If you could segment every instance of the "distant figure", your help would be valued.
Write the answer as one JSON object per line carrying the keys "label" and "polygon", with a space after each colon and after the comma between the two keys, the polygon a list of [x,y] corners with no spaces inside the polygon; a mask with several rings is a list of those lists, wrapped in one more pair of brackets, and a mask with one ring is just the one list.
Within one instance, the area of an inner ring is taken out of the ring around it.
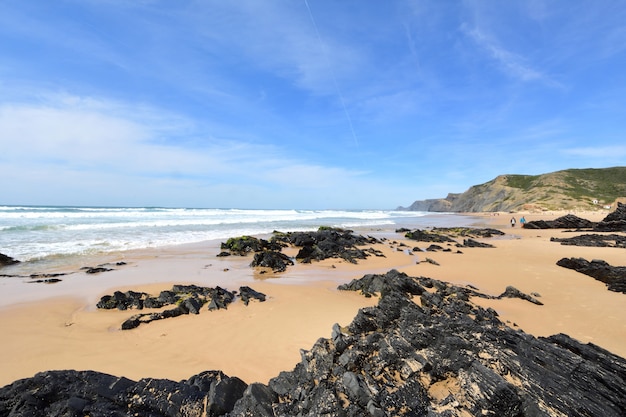
{"label": "distant figure", "polygon": [[511,227],[515,227],[516,221],[516,220],[513,216],[511,219]]}
{"label": "distant figure", "polygon": [[526,221],[525,217],[523,215],[520,219],[520,227],[523,228],[524,228]]}

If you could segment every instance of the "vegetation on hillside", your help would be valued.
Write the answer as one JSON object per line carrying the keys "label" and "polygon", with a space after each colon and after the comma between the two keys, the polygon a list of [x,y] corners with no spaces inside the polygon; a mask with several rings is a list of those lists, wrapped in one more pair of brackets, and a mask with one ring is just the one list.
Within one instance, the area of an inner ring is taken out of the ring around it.
{"label": "vegetation on hillside", "polygon": [[600,169],[571,169],[540,175],[526,175],[512,174],[502,175],[488,182],[470,187],[466,192],[456,195],[449,195],[443,204],[444,199],[413,203],[410,209],[424,210],[425,203],[430,204],[428,211],[476,212],[483,211],[511,211],[523,209],[542,210],[587,210],[602,209],[618,200],[626,199],[626,166]]}

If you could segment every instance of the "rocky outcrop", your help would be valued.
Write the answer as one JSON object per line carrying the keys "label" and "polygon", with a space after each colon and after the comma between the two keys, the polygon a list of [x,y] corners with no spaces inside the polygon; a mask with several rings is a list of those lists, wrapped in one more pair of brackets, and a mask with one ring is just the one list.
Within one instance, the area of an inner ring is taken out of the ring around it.
{"label": "rocky outcrop", "polygon": [[20,261],[13,258],[4,254],[0,253],[0,267],[5,266],[16,264],[21,262]]}
{"label": "rocky outcrop", "polygon": [[250,301],[255,299],[263,303],[266,299],[266,295],[262,293],[258,292],[247,286],[241,286],[239,294],[241,299],[246,306]]}
{"label": "rocky outcrop", "polygon": [[605,232],[614,232],[621,231],[626,232],[626,204],[618,202],[615,210],[604,218],[602,221],[597,223],[594,227],[594,231]]}
{"label": "rocky outcrop", "polygon": [[[171,290],[165,290],[155,297],[143,292],[128,291],[124,292],[117,291],[110,295],[104,295],[96,305],[98,309],[113,309],[124,310],[135,309],[139,310],[148,309],[159,309],[169,305],[176,305],[175,307],[158,312],[135,314],[123,322],[121,326],[121,330],[129,330],[150,322],[187,314],[199,314],[202,307],[207,303],[209,311],[227,308],[235,299],[236,291],[231,292],[218,286],[214,288],[191,285],[174,285]],[[265,294],[258,292],[247,286],[243,286],[239,288],[241,298],[246,306],[253,298],[262,302],[266,300]]]}
{"label": "rocky outcrop", "polygon": [[293,260],[289,257],[281,252],[267,250],[261,252],[255,253],[253,260],[250,265],[252,267],[264,267],[271,268],[275,272],[284,272],[289,265],[294,265]]}
{"label": "rocky outcrop", "polygon": [[226,242],[221,242],[221,249],[230,251],[227,253],[222,253],[219,255],[224,256],[228,254],[233,254],[243,256],[253,252],[270,251],[281,251],[283,245],[279,244],[276,240],[269,241],[250,236],[242,236],[240,237],[229,238]]}
{"label": "rocky outcrop", "polygon": [[602,260],[596,260],[588,261],[583,258],[563,258],[557,262],[557,265],[568,268],[592,277],[600,281],[605,283],[610,291],[620,292],[626,294],[626,266],[612,266]]}
{"label": "rocky outcrop", "polygon": [[[433,228],[430,232],[418,229],[412,231],[403,229],[395,231],[398,232],[405,232],[404,236],[408,239],[424,242],[447,243],[454,243],[456,247],[463,248],[494,248],[492,244],[476,241],[470,237],[481,238],[489,238],[495,236],[501,236],[506,234],[499,230],[488,228]],[[444,250],[442,246],[432,244],[425,251],[433,251]],[[466,237],[461,244],[452,237]],[[444,249],[449,252],[452,249]]]}
{"label": "rocky outcrop", "polygon": [[541,220],[526,222],[523,226],[523,228],[530,229],[591,229],[595,226],[593,222],[571,214],[567,214],[554,220],[547,221]]}
{"label": "rocky outcrop", "polygon": [[575,236],[568,238],[559,238],[551,237],[549,241],[558,242],[563,245],[576,246],[599,247],[609,247],[626,248],[626,236],[615,234],[598,234],[593,233],[589,234],[586,234]]}
{"label": "rocky outcrop", "polygon": [[[38,415],[59,416],[89,415],[93,417],[122,415],[163,416],[227,416],[231,417],[274,416],[444,416],[448,417],[485,416],[513,417],[587,416],[622,417],[626,408],[626,360],[592,344],[582,344],[563,334],[537,338],[505,325],[494,310],[481,308],[472,302],[472,297],[482,296],[476,289],[455,286],[429,278],[410,277],[394,270],[382,275],[369,274],[347,286],[367,294],[381,294],[378,306],[361,309],[349,326],[333,325],[330,339],[321,338],[308,350],[301,351],[301,360],[292,371],[282,372],[265,384],[248,384],[214,370],[180,382],[146,379],[137,382],[94,372],[59,371],[43,373],[0,388],[0,415],[13,417]],[[508,288],[503,295],[518,296],[517,291]]]}
{"label": "rocky outcrop", "polygon": [[443,243],[447,242],[458,243],[453,239],[445,234],[430,232],[423,230],[417,229],[412,231],[407,232],[404,236],[408,239],[424,242],[430,242]]}
{"label": "rocky outcrop", "polygon": [[355,264],[360,259],[366,259],[369,255],[384,256],[381,252],[371,248],[359,248],[364,245],[379,243],[378,239],[353,234],[351,230],[327,227],[320,227],[316,232],[275,232],[270,241],[247,236],[229,239],[226,243],[222,243],[221,247],[223,251],[216,256],[227,256],[234,254],[243,256],[254,252],[254,258],[249,266],[270,268],[275,272],[284,272],[289,265],[294,265],[294,260],[282,253],[282,249],[290,245],[300,248],[295,259],[303,263],[333,258],[343,259]]}
{"label": "rocky outcrop", "polygon": [[233,410],[236,401],[243,395],[247,385],[237,377],[231,378],[219,371],[207,371],[180,382],[150,378],[133,381],[129,379],[91,371],[69,371],[51,371],[40,373],[31,378],[20,380],[0,389],[0,415],[14,417],[39,416],[81,416],[100,417],[123,416],[175,417],[184,416],[221,416]]}
{"label": "rocky outcrop", "polygon": [[[536,338],[508,327],[499,321],[495,311],[482,309],[470,302],[470,291],[430,279],[414,279],[393,271],[383,276],[367,276],[356,287],[369,293],[378,288],[382,296],[377,307],[362,309],[351,324],[345,328],[335,325],[330,339],[319,339],[309,351],[302,351],[302,361],[290,372],[283,372],[261,390],[267,395],[245,395],[236,405],[230,416],[466,416],[470,415],[519,416],[622,416],[626,405],[626,361],[594,345],[583,345],[564,335]],[[411,300],[410,295],[419,297],[418,303]],[[273,410],[259,414],[255,410]]]}
{"label": "rocky outcrop", "polygon": [[321,227],[315,232],[301,232],[279,233],[275,234],[273,238],[277,241],[293,245],[300,248],[298,253],[295,258],[303,263],[309,263],[315,260],[318,261],[331,258],[343,259],[352,263],[356,263],[360,259],[366,259],[370,254],[381,255],[374,250],[359,248],[371,244],[380,243],[377,239],[354,234],[349,230],[339,228]]}

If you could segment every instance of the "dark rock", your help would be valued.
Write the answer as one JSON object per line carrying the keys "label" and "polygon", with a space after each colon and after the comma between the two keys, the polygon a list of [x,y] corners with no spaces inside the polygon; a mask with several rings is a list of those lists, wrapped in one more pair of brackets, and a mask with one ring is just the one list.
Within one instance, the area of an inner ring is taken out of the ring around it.
{"label": "dark rock", "polygon": [[130,330],[135,328],[142,324],[146,324],[153,321],[165,319],[175,317],[186,314],[190,314],[190,310],[182,303],[180,306],[157,313],[144,313],[135,315],[124,321],[121,326],[121,330]]}
{"label": "dark rock", "polygon": [[31,283],[42,283],[51,284],[61,282],[62,280],[58,278],[49,278],[45,279],[41,279],[30,281],[28,282]]}
{"label": "dark rock", "polygon": [[0,253],[0,267],[5,266],[16,264],[21,262],[20,261],[13,258],[4,254]]}
{"label": "dark rock", "polygon": [[594,228],[595,231],[608,232],[622,231],[626,231],[626,205],[618,202],[616,209],[605,217],[602,221],[597,223]]}
{"label": "dark rock", "polygon": [[596,260],[588,261],[582,258],[563,258],[557,262],[557,265],[568,268],[592,277],[600,281],[605,283],[610,291],[620,292],[626,294],[626,266],[612,266],[602,260]]}
{"label": "dark rock", "polygon": [[427,257],[423,262],[431,264],[436,266],[440,266],[440,264],[436,261],[432,259]]}
{"label": "dark rock", "polygon": [[338,286],[338,290],[349,291],[359,291],[364,295],[372,295],[381,294],[384,292],[397,291],[413,295],[420,295],[424,291],[423,287],[416,283],[414,279],[403,273],[396,270],[390,270],[386,275],[372,274],[368,274],[359,279],[354,279],[349,283]]}
{"label": "dark rock", "polygon": [[504,293],[497,297],[498,299],[505,298],[519,298],[528,301],[537,305],[543,305],[543,303],[533,297],[522,292],[516,288],[512,286],[507,286]]}
{"label": "dark rock", "polygon": [[443,250],[443,247],[439,245],[431,244],[427,249],[426,247],[426,251],[431,252],[435,252],[441,250]]}
{"label": "dark rock", "polygon": [[[242,236],[228,239],[227,242],[221,244],[221,249],[230,251],[230,254],[234,254],[244,256],[252,252],[260,252],[265,250],[276,251],[280,252],[282,248],[281,244],[275,241],[270,242],[266,240],[250,236]],[[224,254],[219,256],[225,256]]]}
{"label": "dark rock", "polygon": [[549,241],[558,242],[564,245],[595,247],[609,247],[626,248],[626,236],[615,234],[584,234],[582,235],[574,236],[570,238],[559,238],[551,237]]}
{"label": "dark rock", "polygon": [[229,304],[233,301],[235,297],[233,293],[218,286],[215,288],[208,306],[208,310],[212,311],[219,309],[227,309],[228,304]]}
{"label": "dark rock", "polygon": [[247,387],[247,384],[237,377],[223,379],[214,384],[211,385],[209,393],[207,397],[207,416],[222,416],[233,410],[235,404],[242,396]]}
{"label": "dark rock", "polygon": [[571,214],[566,215],[551,221],[546,221],[542,220],[526,222],[523,226],[523,228],[532,229],[590,229],[594,227],[594,223],[586,219],[581,218]]}
{"label": "dark rock", "polygon": [[181,305],[185,310],[192,314],[198,314],[200,313],[200,309],[202,306],[204,302],[198,298],[196,297],[189,297],[184,300]]}
{"label": "dark rock", "polygon": [[143,379],[137,382],[128,379],[90,371],[50,371],[37,374],[33,378],[22,379],[0,389],[0,415],[13,417],[24,416],[81,416],[88,415],[92,417],[129,416],[171,417],[185,415],[201,415],[203,411],[203,403],[207,393],[187,383],[155,379]]}
{"label": "dark rock", "polygon": [[269,387],[259,383],[253,383],[248,386],[244,392],[242,397],[236,404],[233,410],[229,415],[231,417],[275,417],[272,407],[278,400],[278,395]]}
{"label": "dark rock", "polygon": [[85,273],[90,274],[94,274],[111,271],[114,269],[102,267],[86,267],[82,269],[84,269]]}
{"label": "dark rock", "polygon": [[141,292],[128,291],[124,293],[116,290],[113,295],[106,295],[102,297],[96,306],[101,309],[113,309],[126,310],[132,308],[143,309],[144,305],[143,302],[148,296],[148,294]]}
{"label": "dark rock", "polygon": [[603,222],[610,222],[626,220],[626,204],[625,204],[618,202],[615,210],[607,215],[602,221]]}
{"label": "dark rock", "polygon": [[[204,416],[220,415],[232,417],[275,416],[455,416],[485,415],[511,417],[588,416],[622,417],[626,408],[626,360],[592,344],[583,344],[565,335],[537,338],[506,326],[492,309],[484,309],[471,302],[471,297],[482,295],[474,289],[458,287],[430,278],[408,276],[395,270],[383,275],[367,275],[341,288],[381,294],[378,306],[362,308],[346,328],[334,325],[330,339],[320,339],[307,351],[301,351],[301,361],[289,372],[282,372],[267,385],[256,383],[249,386],[218,371],[208,371],[180,382],[145,378],[137,382],[91,371],[49,371],[0,388],[0,416],[152,416]],[[519,291],[508,287],[506,293],[519,296]],[[412,295],[421,295],[418,304],[412,300]],[[447,395],[438,395],[445,388]]]}
{"label": "dark rock", "polygon": [[456,241],[448,236],[444,234],[434,232],[430,232],[418,229],[406,233],[405,236],[408,239],[425,242],[443,243],[447,242],[451,242],[456,243]]}
{"label": "dark rock", "polygon": [[266,299],[266,295],[262,293],[258,292],[247,286],[243,286],[239,288],[239,295],[244,304],[248,305],[249,301],[253,299],[259,300],[260,302],[264,302]]}
{"label": "dark rock", "polygon": [[440,227],[432,228],[432,232],[435,233],[444,234],[450,236],[457,236],[473,238],[490,238],[494,236],[502,236],[506,234],[500,230],[495,229],[491,228],[480,228],[460,227],[446,228]]}
{"label": "dark rock", "polygon": [[266,267],[271,268],[275,272],[284,272],[288,265],[293,265],[294,263],[288,256],[280,252],[265,250],[261,252],[255,253],[253,260],[250,265],[252,267]]}
{"label": "dark rock", "polygon": [[[358,259],[366,259],[371,252],[357,248],[369,244],[381,243],[376,239],[371,237],[366,238],[360,235],[355,235],[349,230],[339,228],[321,227],[317,232],[295,232],[275,234],[273,238],[274,241],[287,243],[301,248],[295,258],[299,260],[303,263],[309,263],[316,259],[317,261],[330,258],[340,258],[352,263],[356,263]],[[379,252],[374,251],[375,256],[380,256]]]}
{"label": "dark rock", "polygon": [[476,241],[472,239],[464,239],[463,244],[458,247],[475,248],[494,248],[495,246],[490,244]]}

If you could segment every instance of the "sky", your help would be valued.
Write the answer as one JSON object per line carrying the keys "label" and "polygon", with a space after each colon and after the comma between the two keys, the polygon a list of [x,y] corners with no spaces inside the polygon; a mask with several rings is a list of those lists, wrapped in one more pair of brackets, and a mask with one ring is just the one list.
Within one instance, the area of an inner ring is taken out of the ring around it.
{"label": "sky", "polygon": [[332,209],[393,209],[421,199],[445,197],[449,192],[461,192],[503,174],[535,175],[571,168],[600,168],[626,165],[626,2],[619,0],[474,0],[340,0],[132,0],[1,0],[0,13],[0,204],[23,205],[150,206],[181,207]]}

